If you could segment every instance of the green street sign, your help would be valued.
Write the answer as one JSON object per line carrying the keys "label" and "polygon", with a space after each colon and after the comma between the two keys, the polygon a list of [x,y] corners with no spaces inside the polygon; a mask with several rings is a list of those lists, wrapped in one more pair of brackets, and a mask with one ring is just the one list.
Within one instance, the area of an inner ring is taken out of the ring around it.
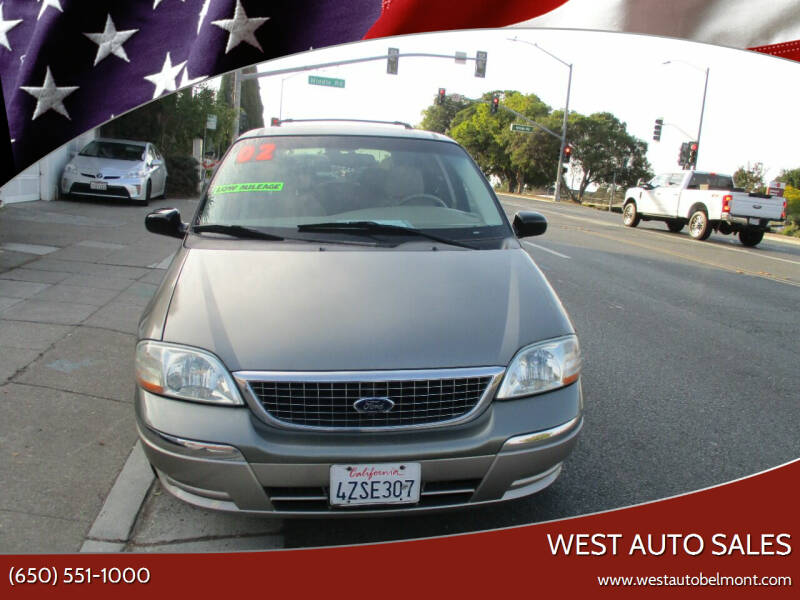
{"label": "green street sign", "polygon": [[345,87],[345,80],[343,79],[327,77],[316,76],[310,75],[308,78],[308,83],[312,85],[317,85],[330,87],[343,88]]}
{"label": "green street sign", "polygon": [[519,124],[511,124],[510,129],[512,131],[518,131],[523,132],[530,133],[534,131],[534,128],[531,126]]}

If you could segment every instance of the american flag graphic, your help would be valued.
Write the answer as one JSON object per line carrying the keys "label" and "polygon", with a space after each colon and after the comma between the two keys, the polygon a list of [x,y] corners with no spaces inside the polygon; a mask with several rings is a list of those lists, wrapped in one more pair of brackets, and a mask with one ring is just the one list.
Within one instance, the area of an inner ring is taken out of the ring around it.
{"label": "american flag graphic", "polygon": [[[578,0],[364,0],[129,0],[0,0],[0,82],[3,86],[0,110],[0,184],[61,145],[108,120],[160,96],[227,71],[296,52],[362,39],[425,31],[505,26],[533,19]],[[789,58],[800,59],[800,43],[759,48]],[[609,4],[624,12],[626,0],[593,0],[593,6]],[[675,21],[685,17],[676,6]]]}

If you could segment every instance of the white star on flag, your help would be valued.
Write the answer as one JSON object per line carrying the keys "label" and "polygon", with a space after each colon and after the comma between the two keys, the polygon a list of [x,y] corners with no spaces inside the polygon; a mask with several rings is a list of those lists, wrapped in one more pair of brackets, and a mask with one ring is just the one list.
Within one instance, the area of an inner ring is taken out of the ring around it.
{"label": "white star on flag", "polygon": [[58,87],[53,78],[49,65],[46,70],[46,74],[45,79],[41,87],[25,86],[21,86],[20,89],[35,97],[37,102],[32,118],[34,120],[46,112],[52,109],[70,120],[69,115],[63,103],[64,99],[80,87],[74,86]]}
{"label": "white star on flag", "polygon": [[52,7],[63,13],[63,8],[61,7],[60,0],[36,0],[39,2],[44,2],[37,17],[37,22],[41,18],[45,11],[48,7]]}
{"label": "white star on flag", "polygon": [[233,18],[214,21],[211,23],[229,32],[229,35],[225,52],[226,54],[243,41],[255,47],[263,52],[262,48],[255,36],[254,32],[269,19],[269,17],[259,18],[248,18],[243,8],[240,0],[237,0],[236,8]]}
{"label": "white star on flag", "polygon": [[7,35],[9,31],[22,22],[22,19],[18,19],[4,20],[3,11],[3,4],[0,2],[0,44],[10,51],[12,50]]}
{"label": "white star on flag", "polygon": [[203,75],[195,78],[190,78],[188,74],[188,66],[183,69],[178,87],[181,88],[187,87],[195,84],[207,78]]}
{"label": "white star on flag", "polygon": [[170,53],[167,52],[162,68],[160,72],[143,77],[155,85],[155,90],[153,96],[154,99],[160,96],[165,92],[172,92],[177,90],[175,80],[186,62],[185,60],[175,65],[172,65]]}
{"label": "white star on flag", "polygon": [[109,13],[108,15],[103,33],[84,33],[84,35],[98,45],[94,66],[111,54],[113,54],[129,63],[130,61],[122,45],[139,29],[121,31],[117,31]]}
{"label": "white star on flag", "polygon": [[210,2],[210,0],[205,0],[200,10],[197,28],[197,34],[199,35],[202,24],[207,14]]}
{"label": "white star on flag", "polygon": [[[154,0],[153,9],[154,11],[157,7],[163,0]],[[181,2],[184,2],[186,0],[181,0]]]}

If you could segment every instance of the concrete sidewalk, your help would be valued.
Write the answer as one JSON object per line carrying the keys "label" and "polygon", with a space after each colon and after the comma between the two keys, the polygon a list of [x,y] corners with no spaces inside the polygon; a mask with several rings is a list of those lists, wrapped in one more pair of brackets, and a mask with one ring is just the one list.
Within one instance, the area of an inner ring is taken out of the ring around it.
{"label": "concrete sidewalk", "polygon": [[136,440],[133,406],[133,355],[136,328],[141,312],[158,285],[179,241],[148,233],[143,226],[144,214],[160,206],[176,206],[187,219],[195,211],[196,199],[156,201],[147,208],[104,202],[38,202],[7,205],[0,210],[0,553],[78,552]]}

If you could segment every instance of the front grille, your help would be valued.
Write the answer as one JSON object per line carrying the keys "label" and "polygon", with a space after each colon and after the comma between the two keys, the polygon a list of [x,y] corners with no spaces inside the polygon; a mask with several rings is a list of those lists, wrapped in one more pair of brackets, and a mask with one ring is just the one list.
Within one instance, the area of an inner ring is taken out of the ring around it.
{"label": "front grille", "polygon": [[99,196],[104,196],[130,198],[130,196],[127,190],[124,186],[116,186],[108,185],[106,190],[100,190],[92,189],[89,184],[85,183],[78,182],[71,184],[70,193],[75,194],[87,194]]}
{"label": "front grille", "polygon": [[350,510],[396,510],[400,512],[413,507],[427,508],[462,505],[469,503],[482,479],[469,479],[454,481],[424,482],[420,494],[419,504],[383,505],[360,505],[356,507],[332,507],[328,502],[329,492],[328,487],[266,487],[265,489],[276,511],[283,512],[315,512],[339,510],[343,512]]}
{"label": "front grille", "polygon": [[[324,428],[368,428],[420,426],[455,420],[465,416],[477,407],[492,380],[492,375],[470,376],[446,378],[374,381],[271,381],[249,380],[252,391],[267,413],[276,420],[296,426]],[[395,404],[389,412],[369,413],[355,410],[354,403],[363,398],[388,398]]]}
{"label": "front grille", "polygon": [[98,177],[94,174],[90,173],[81,173],[82,176],[94,179],[103,180],[108,180],[119,179],[120,177],[121,176],[115,175],[105,175]]}

